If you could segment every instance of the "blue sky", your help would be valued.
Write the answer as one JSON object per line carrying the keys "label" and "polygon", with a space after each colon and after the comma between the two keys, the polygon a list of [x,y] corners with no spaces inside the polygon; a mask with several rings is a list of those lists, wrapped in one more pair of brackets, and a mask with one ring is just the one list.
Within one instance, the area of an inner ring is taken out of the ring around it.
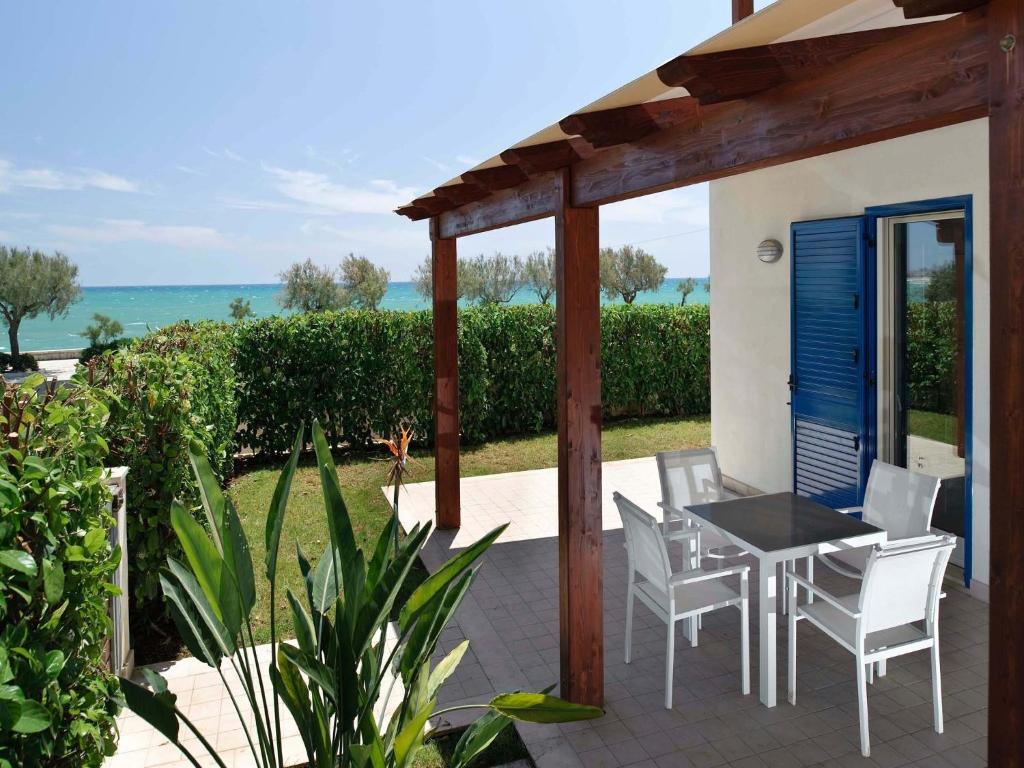
{"label": "blue sky", "polygon": [[[0,243],[64,251],[80,265],[83,285],[271,282],[290,262],[307,257],[331,265],[351,250],[386,266],[395,280],[404,280],[428,251],[427,227],[395,216],[390,210],[726,27],[730,3],[669,0],[587,3],[576,0],[434,0],[375,2],[80,2],[5,3],[0,10],[4,41],[0,54]],[[638,243],[658,257],[674,276],[707,274],[707,192],[704,185],[603,208],[602,244]],[[553,242],[550,220],[464,239],[459,252],[525,253]]]}

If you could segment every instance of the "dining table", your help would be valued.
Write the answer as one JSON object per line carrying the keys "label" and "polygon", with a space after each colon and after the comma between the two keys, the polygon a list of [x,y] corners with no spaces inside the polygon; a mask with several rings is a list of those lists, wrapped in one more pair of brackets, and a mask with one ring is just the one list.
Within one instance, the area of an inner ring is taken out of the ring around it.
{"label": "dining table", "polygon": [[777,572],[780,564],[837,551],[885,543],[886,532],[849,514],[838,511],[806,497],[792,493],[771,493],[687,506],[686,511],[696,523],[712,528],[759,560],[759,700],[768,708],[777,704],[777,615],[779,608]]}

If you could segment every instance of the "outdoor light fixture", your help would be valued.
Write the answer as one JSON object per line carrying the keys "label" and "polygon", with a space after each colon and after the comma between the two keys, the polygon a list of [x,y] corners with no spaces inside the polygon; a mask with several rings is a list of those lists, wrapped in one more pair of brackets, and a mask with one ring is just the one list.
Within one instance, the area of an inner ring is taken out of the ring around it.
{"label": "outdoor light fixture", "polygon": [[783,252],[783,246],[778,240],[772,239],[765,239],[757,245],[756,254],[759,260],[765,263],[772,263],[778,260],[781,256]]}

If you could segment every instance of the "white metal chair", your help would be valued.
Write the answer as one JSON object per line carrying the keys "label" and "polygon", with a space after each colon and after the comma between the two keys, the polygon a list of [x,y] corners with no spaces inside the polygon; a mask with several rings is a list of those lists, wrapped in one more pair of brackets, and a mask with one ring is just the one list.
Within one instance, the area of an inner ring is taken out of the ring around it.
{"label": "white metal chair", "polygon": [[[861,749],[865,757],[870,755],[867,700],[867,681],[873,665],[892,657],[927,649],[931,650],[934,727],[939,734],[943,731],[938,631],[938,607],[945,570],[956,539],[950,536],[924,536],[870,548],[859,593],[838,598],[790,570],[787,574],[789,607],[789,634],[788,697],[791,704],[796,704],[796,656],[797,622],[806,618],[856,657]],[[797,605],[798,584],[820,598],[812,604]]]}
{"label": "white metal chair", "polygon": [[[870,470],[863,506],[841,509],[845,514],[862,512],[862,519],[886,531],[889,543],[929,534],[933,514],[941,480],[884,462],[875,460]],[[840,574],[855,579],[862,579],[871,547],[863,547],[819,556],[821,561]]]}
{"label": "white metal chair", "polygon": [[[628,557],[628,577],[625,640],[625,663],[631,663],[634,600],[638,598],[667,625],[667,638],[665,680],[665,707],[672,708],[675,626],[680,619],[695,619],[704,613],[730,606],[738,608],[741,615],[741,665],[742,691],[745,696],[750,691],[749,660],[749,566],[741,566],[711,571],[695,569],[673,573],[663,534],[655,518],[617,492],[613,496],[623,523]],[[740,576],[740,589],[738,593],[722,582],[724,578],[733,575]],[[695,643],[695,631],[690,640]]]}

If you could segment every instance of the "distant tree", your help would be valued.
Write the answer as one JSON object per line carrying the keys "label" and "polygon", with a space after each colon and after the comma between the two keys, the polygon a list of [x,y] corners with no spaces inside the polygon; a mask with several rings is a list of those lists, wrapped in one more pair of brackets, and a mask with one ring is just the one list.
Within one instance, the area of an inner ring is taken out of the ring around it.
{"label": "distant tree", "polygon": [[[427,302],[433,299],[432,258],[429,254],[417,267],[412,276],[412,282],[415,289]],[[466,259],[461,258],[457,259],[457,273],[456,298],[461,299],[466,297],[470,292],[474,292],[475,288],[471,291],[475,277],[473,268]]]}
{"label": "distant tree", "polygon": [[606,297],[610,299],[621,297],[625,303],[632,304],[638,294],[643,291],[656,291],[663,283],[667,270],[649,253],[630,245],[625,245],[618,249],[604,248],[600,250],[600,278],[602,289]]}
{"label": "distant tree", "polygon": [[343,298],[336,282],[336,271],[316,264],[308,257],[305,261],[292,264],[288,269],[280,274],[283,285],[282,293],[276,298],[284,309],[296,309],[303,312],[315,312],[340,309],[344,306]]}
{"label": "distant tree", "polygon": [[236,321],[242,321],[251,317],[255,317],[255,312],[252,310],[250,301],[246,300],[242,297],[237,297],[231,301],[229,306],[231,317]]}
{"label": "distant tree", "polygon": [[92,317],[93,321],[80,335],[89,341],[89,345],[93,347],[102,344],[108,344],[122,335],[124,331],[123,325],[118,321],[99,313],[94,313]]}
{"label": "distant tree", "polygon": [[0,247],[0,312],[8,330],[11,357],[17,362],[20,356],[18,334],[20,325],[23,320],[46,314],[52,319],[66,315],[69,306],[79,298],[78,268],[68,257],[58,252],[50,256],[38,250]]}
{"label": "distant tree", "polygon": [[536,292],[541,304],[547,305],[556,292],[555,277],[555,257],[553,249],[549,247],[546,251],[535,251],[528,256],[523,265],[524,282]]}
{"label": "distant tree", "polygon": [[517,256],[510,256],[497,252],[489,257],[480,255],[468,262],[470,284],[467,288],[467,297],[482,304],[499,304],[508,303],[525,284],[522,260]]}
{"label": "distant tree", "polygon": [[681,305],[685,305],[687,297],[695,290],[696,285],[693,278],[687,278],[687,279],[679,281],[676,286],[676,290],[681,294]]}
{"label": "distant tree", "polygon": [[340,288],[342,300],[346,306],[354,306],[365,309],[376,309],[385,295],[390,277],[390,273],[382,267],[377,267],[366,257],[357,257],[350,253],[343,261],[340,268],[341,282]]}
{"label": "distant tree", "polygon": [[955,262],[950,262],[933,270],[930,274],[924,297],[927,302],[942,302],[955,301],[957,297],[957,274]]}

